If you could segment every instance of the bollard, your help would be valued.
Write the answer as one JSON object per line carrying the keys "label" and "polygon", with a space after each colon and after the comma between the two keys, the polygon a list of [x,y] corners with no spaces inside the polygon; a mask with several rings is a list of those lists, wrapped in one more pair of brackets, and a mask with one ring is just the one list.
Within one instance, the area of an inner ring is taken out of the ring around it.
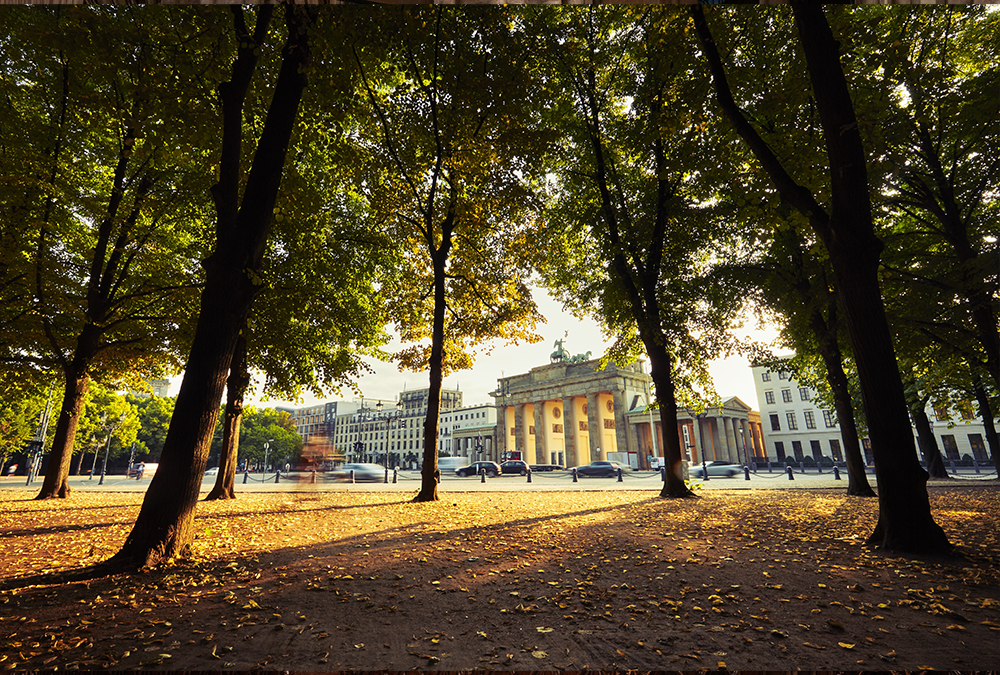
{"label": "bollard", "polygon": [[355,483],[355,470],[351,468],[350,475],[350,483]]}
{"label": "bollard", "polygon": [[316,479],[316,471],[312,470],[311,474],[311,478],[310,482],[315,485]]}
{"label": "bollard", "polygon": [[822,465],[821,461],[818,461],[817,464],[817,470],[819,474],[822,474]]}
{"label": "bollard", "polygon": [[661,482],[666,482],[666,468],[664,467],[660,467]]}
{"label": "bollard", "polygon": [[577,481],[578,483],[578,475],[576,467],[575,466],[572,470],[572,482],[576,483]]}
{"label": "bollard", "polygon": [[276,470],[275,483],[276,484],[278,484],[280,481],[280,469],[278,470]]}
{"label": "bollard", "polygon": [[801,462],[799,463],[800,469],[800,473],[804,475],[805,473],[805,469],[804,462],[799,461]]}
{"label": "bollard", "polygon": [[485,469],[481,469],[480,471],[481,479],[481,483],[485,483],[486,481],[486,473]]}
{"label": "bollard", "polygon": [[743,469],[744,469],[745,476],[745,480],[747,481],[751,480],[750,475],[750,470],[748,466],[744,465]]}
{"label": "bollard", "polygon": [[841,480],[841,478],[838,466],[835,464],[833,468],[834,478],[836,480]]}
{"label": "bollard", "polygon": [[384,484],[388,484],[389,480],[388,479],[388,467],[385,468],[384,477]]}
{"label": "bollard", "polygon": [[243,483],[244,484],[246,484],[248,480],[248,470],[245,470],[244,474]]}
{"label": "bollard", "polygon": [[790,464],[787,468],[787,473],[789,481],[790,480],[794,480],[794,473]]}
{"label": "bollard", "polygon": [[758,468],[757,465],[755,461],[753,461],[750,466],[753,473],[756,473]]}
{"label": "bollard", "polygon": [[[973,460],[973,464],[975,471],[976,474],[980,474],[980,468],[977,460]],[[103,479],[103,471],[102,473],[102,481]]]}
{"label": "bollard", "polygon": [[530,483],[532,482],[532,473],[530,469],[531,468],[529,468],[526,473],[527,481],[525,482]]}
{"label": "bollard", "polygon": [[769,474],[773,472],[772,470],[772,466],[770,460],[767,460],[767,466],[768,472]]}
{"label": "bollard", "polygon": [[393,476],[392,483],[396,485],[397,481],[398,467],[394,467],[393,472]]}
{"label": "bollard", "polygon": [[619,467],[617,471],[617,482],[623,482],[623,471],[621,467]]}

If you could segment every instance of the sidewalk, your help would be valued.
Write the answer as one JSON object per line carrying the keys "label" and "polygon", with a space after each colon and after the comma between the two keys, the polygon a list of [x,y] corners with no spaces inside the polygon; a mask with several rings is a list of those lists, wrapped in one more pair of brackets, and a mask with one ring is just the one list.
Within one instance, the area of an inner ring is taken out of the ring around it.
{"label": "sidewalk", "polygon": [[[537,472],[532,474],[530,484],[524,476],[501,476],[484,480],[477,477],[461,478],[445,475],[438,489],[442,492],[582,491],[642,490],[659,492],[663,486],[658,472],[636,471],[624,473],[622,483],[613,478],[579,478],[575,484],[568,472]],[[319,473],[314,484],[310,474],[283,475],[276,484],[274,474],[267,474],[267,482],[261,482],[261,474],[250,474],[245,484],[242,473],[236,476],[236,492],[301,492],[316,491],[369,492],[373,491],[416,492],[420,484],[420,473],[416,471],[401,471],[394,484],[390,473],[389,482],[359,483],[325,479]],[[832,472],[825,471],[821,474],[795,472],[792,480],[776,468],[773,473],[761,472],[751,473],[748,481],[742,473],[731,478],[711,477],[707,482],[697,478],[693,482],[703,490],[847,489],[846,471],[838,481]],[[151,479],[134,480],[121,475],[105,476],[104,485],[99,485],[99,477],[73,476],[68,480],[72,491],[119,492],[145,492]],[[1000,487],[993,472],[978,474],[971,473],[945,480],[930,480],[928,487],[971,485]],[[28,485],[24,476],[0,479],[0,489],[32,493],[37,492],[43,483],[41,478]],[[215,484],[215,475],[205,478],[201,489],[207,493]],[[868,476],[871,487],[877,487],[875,475],[869,472]]]}

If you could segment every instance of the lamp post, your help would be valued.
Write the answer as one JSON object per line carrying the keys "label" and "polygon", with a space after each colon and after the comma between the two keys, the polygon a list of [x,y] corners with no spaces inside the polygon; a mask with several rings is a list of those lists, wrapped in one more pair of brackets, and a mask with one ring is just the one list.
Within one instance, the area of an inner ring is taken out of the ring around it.
{"label": "lamp post", "polygon": [[383,413],[383,403],[379,400],[375,406],[376,412],[375,419],[386,422],[386,433],[384,453],[384,469],[389,470],[389,433],[393,422],[398,423],[400,416],[400,411],[398,407],[391,412]]}
{"label": "lamp post", "polygon": [[269,446],[273,439],[270,439],[264,443],[265,454],[264,463],[262,470],[262,479],[264,474],[266,474],[268,461],[269,450]]}
{"label": "lamp post", "polygon": [[[95,446],[94,458],[92,464],[89,474],[89,480],[92,480],[95,472],[96,464],[97,457],[99,453],[99,442]],[[107,416],[107,412],[102,412],[100,419],[101,427],[104,428],[105,423]],[[94,441],[97,438],[95,433],[93,437]]]}
{"label": "lamp post", "polygon": [[704,481],[708,481],[709,477],[707,469],[707,463],[705,455],[705,447],[702,430],[702,422],[707,415],[707,412],[697,413],[696,417],[698,421],[698,431],[701,442],[701,456],[703,467],[703,477]]}
{"label": "lamp post", "polygon": [[509,458],[510,452],[508,447],[507,418],[506,420],[507,403],[507,399],[510,395],[509,380],[501,379],[495,393],[495,397],[502,400],[500,412],[498,419],[498,428],[502,429],[503,447],[501,458],[500,456],[501,461],[505,461]]}
{"label": "lamp post", "polygon": [[117,428],[113,423],[104,428],[107,434],[106,449],[99,482],[99,485],[103,485],[105,474],[106,476],[106,468],[109,452],[111,438],[112,434]]}

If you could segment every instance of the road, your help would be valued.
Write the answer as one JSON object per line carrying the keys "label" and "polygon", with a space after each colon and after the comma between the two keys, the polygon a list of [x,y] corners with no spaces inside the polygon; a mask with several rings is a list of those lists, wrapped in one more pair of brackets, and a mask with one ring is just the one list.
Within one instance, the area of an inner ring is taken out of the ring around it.
{"label": "road", "polygon": [[[534,472],[529,483],[526,477],[513,475],[490,478],[444,476],[439,488],[440,492],[479,492],[541,490],[545,491],[636,490],[658,491],[663,487],[659,473],[644,471],[625,472],[621,482],[614,478],[580,478],[574,483],[570,472]],[[265,483],[260,474],[249,474],[245,483],[243,473],[236,476],[237,492],[366,491],[417,492],[421,475],[416,471],[403,471],[398,474],[396,483],[391,483],[393,474],[389,473],[389,483],[355,483],[325,479],[318,473],[315,484],[310,474],[283,475],[276,484],[274,474],[267,474]],[[796,471],[792,480],[775,468],[773,473],[762,471],[750,474],[750,481],[742,473],[732,478],[711,477],[708,481],[694,480],[704,490],[729,489],[766,489],[847,488],[845,472],[838,481],[830,471],[819,474],[812,470],[804,474]],[[74,476],[69,479],[71,490],[115,492],[145,492],[151,478],[136,480],[116,475],[105,477],[104,485],[98,485],[99,477]],[[980,475],[969,469],[961,470],[954,480],[930,481],[929,485],[953,485],[966,482],[991,481],[997,474],[982,469]],[[40,479],[29,486],[25,484],[25,477],[0,478],[0,489],[33,492],[41,487]],[[214,484],[216,476],[205,476],[202,489],[207,492]],[[873,487],[877,487],[875,476],[870,473],[869,480]]]}

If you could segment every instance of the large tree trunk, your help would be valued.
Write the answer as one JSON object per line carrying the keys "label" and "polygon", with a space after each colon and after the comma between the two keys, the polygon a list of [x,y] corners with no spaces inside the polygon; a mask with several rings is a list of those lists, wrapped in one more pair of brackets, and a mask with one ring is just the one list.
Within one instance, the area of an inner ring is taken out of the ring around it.
{"label": "large tree trunk", "polygon": [[951,548],[946,536],[931,516],[926,484],[927,474],[919,467],[900,377],[877,278],[881,244],[874,234],[868,188],[866,159],[850,95],[839,59],[839,48],[820,6],[797,4],[793,9],[823,130],[829,162],[831,206],[829,215],[808,189],[796,183],[737,106],[728,85],[722,63],[700,7],[690,8],[702,47],[709,61],[720,106],[762,165],[785,201],[805,215],[829,253],[858,371],[875,460],[880,510],[878,523],[868,543],[889,550],[912,552],[948,552]]}
{"label": "large tree trunk", "polygon": [[306,78],[304,71],[309,56],[307,30],[316,9],[286,6],[285,14],[288,33],[275,90],[240,202],[239,197],[241,122],[243,104],[261,45],[266,36],[272,8],[261,7],[253,37],[247,32],[241,7],[232,6],[239,45],[231,81],[220,87],[223,104],[223,155],[220,161],[220,180],[212,189],[218,213],[216,249],[205,262],[206,278],[192,347],[157,471],[152,480],[134,526],[121,550],[105,565],[105,569],[135,569],[188,553],[193,536],[194,512],[226,377],[231,365],[238,335],[246,321],[253,299],[261,288],[260,269],[288,148]]}
{"label": "large tree trunk", "polygon": [[237,339],[226,388],[227,398],[219,469],[214,487],[205,498],[206,501],[221,499],[235,499],[235,472],[237,465],[241,424],[244,407],[245,392],[250,382],[250,375],[247,368],[247,344],[245,335],[246,325]]}
{"label": "large tree trunk", "polygon": [[824,362],[827,380],[831,388],[834,400],[834,405],[841,432],[847,466],[849,495],[872,497],[876,496],[868,481],[866,467],[861,448],[856,423],[853,400],[850,391],[848,378],[843,368],[843,361],[835,327],[838,324],[836,302],[831,302],[828,313],[830,320],[824,320],[817,309],[813,310],[810,321],[820,354]]}
{"label": "large tree trunk", "polygon": [[[650,362],[650,374],[654,382],[663,438],[664,459],[667,466],[664,483],[659,497],[668,498],[693,496],[693,492],[689,489],[681,475],[682,461],[682,452],[678,433],[677,410],[670,357],[662,342],[650,344],[643,340]],[[657,433],[653,428],[651,433]]]}
{"label": "large tree trunk", "polygon": [[[424,448],[420,490],[414,498],[414,502],[435,501],[439,499],[438,486],[440,475],[438,467],[438,437],[441,391],[443,382],[444,350],[444,326],[446,306],[446,263],[450,247],[450,234],[452,218],[450,214],[445,223],[445,232],[441,246],[431,252],[434,275],[434,312],[432,330],[432,343],[429,367],[429,386],[427,414],[424,423],[423,436]],[[432,249],[434,244],[428,242]]]}
{"label": "large tree trunk", "polygon": [[877,275],[881,243],[875,236],[871,213],[866,159],[850,95],[839,59],[839,48],[820,6],[793,5],[793,9],[823,129],[830,166],[831,189],[831,213],[828,221],[817,231],[829,252],[844,310],[860,381],[874,454],[879,494],[880,518],[868,543],[890,550],[914,552],[946,552],[952,549],[942,529],[932,519],[926,485],[927,474],[919,465],[889,326],[885,314]]}
{"label": "large tree trunk", "polygon": [[975,375],[974,384],[974,388],[977,399],[979,410],[979,414],[983,422],[991,459],[997,472],[997,479],[1000,480],[1000,442],[994,422],[994,416],[990,405],[989,398],[980,378]]}
{"label": "large tree trunk", "polygon": [[942,456],[924,407],[925,401],[918,400],[911,403],[910,414],[918,435],[918,443],[921,452],[927,464],[927,471],[930,477],[941,479],[949,478]]}
{"label": "large tree trunk", "polygon": [[869,484],[866,467],[859,439],[854,411],[853,400],[850,394],[848,381],[838,350],[837,355],[831,355],[830,360],[823,356],[827,372],[827,379],[833,393],[835,410],[841,431],[841,437],[844,448],[848,477],[848,495],[872,497],[877,496]]}
{"label": "large tree trunk", "polygon": [[[75,357],[65,370],[65,387],[62,405],[57,422],[44,480],[39,493],[34,499],[67,498],[71,491],[68,481],[77,427],[84,408],[84,402],[89,387],[90,377],[88,372],[90,356],[84,352],[89,352],[90,338],[96,338],[96,331],[89,324],[84,330],[78,343]],[[86,451],[85,447],[81,452],[80,466],[82,468]]]}

